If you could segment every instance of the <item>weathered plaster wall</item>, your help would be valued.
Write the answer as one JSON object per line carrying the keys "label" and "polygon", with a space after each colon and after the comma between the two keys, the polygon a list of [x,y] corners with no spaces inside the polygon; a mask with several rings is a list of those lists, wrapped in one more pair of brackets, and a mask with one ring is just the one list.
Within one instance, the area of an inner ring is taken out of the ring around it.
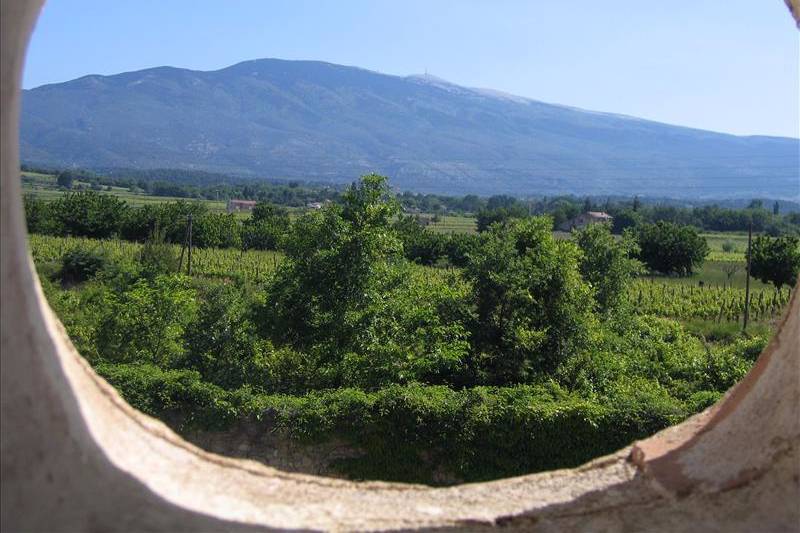
{"label": "weathered plaster wall", "polygon": [[27,253],[18,176],[18,124],[21,75],[25,46],[42,0],[0,0],[0,180],[0,290],[2,297],[0,342],[2,430],[2,514],[2,531],[257,531],[281,529],[355,530],[442,529],[479,530],[502,526],[519,531],[797,531],[800,526],[800,299],[795,289],[788,317],[749,375],[711,409],[644,441],[576,469],[550,472],[491,482],[443,488],[384,483],[360,483],[284,472],[249,461],[208,454],[181,439],[163,424],[132,409],[77,354],[44,299]]}

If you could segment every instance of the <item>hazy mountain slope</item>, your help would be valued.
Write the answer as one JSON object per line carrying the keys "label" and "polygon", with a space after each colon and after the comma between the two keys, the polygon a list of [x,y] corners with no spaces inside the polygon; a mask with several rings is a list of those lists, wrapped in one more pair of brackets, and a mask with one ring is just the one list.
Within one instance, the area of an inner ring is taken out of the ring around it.
{"label": "hazy mountain slope", "polygon": [[23,92],[22,157],[25,162],[88,167],[193,168],[243,175],[349,181],[368,170],[388,174],[399,188],[450,193],[587,194],[613,193],[679,196],[767,196],[797,198],[800,194],[800,140],[770,137],[738,137],[544,103],[486,90],[467,89],[430,77],[397,77],[324,62],[265,60],[248,61],[218,71],[202,72],[163,67],[111,76],[90,76]]}

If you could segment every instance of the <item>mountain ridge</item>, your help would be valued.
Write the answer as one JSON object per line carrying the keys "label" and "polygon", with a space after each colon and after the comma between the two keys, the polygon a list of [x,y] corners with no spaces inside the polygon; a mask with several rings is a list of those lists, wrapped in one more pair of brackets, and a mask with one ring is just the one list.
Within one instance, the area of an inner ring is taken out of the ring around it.
{"label": "mountain ridge", "polygon": [[667,124],[631,116],[580,109],[487,89],[464,87],[430,75],[399,76],[324,62],[257,58],[208,72],[164,66],[110,75],[89,75],[24,91],[21,124],[21,155],[29,163],[96,168],[184,168],[226,173],[238,177],[262,177],[345,182],[371,170],[389,175],[398,187],[422,192],[494,194],[610,194],[673,195],[689,197],[738,197],[755,195],[791,199],[800,198],[800,139],[757,135],[741,136]]}

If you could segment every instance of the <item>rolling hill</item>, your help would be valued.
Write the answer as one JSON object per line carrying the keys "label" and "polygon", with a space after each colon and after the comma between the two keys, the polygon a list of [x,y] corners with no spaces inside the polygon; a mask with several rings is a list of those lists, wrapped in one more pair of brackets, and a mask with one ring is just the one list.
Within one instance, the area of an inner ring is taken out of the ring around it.
{"label": "rolling hill", "polygon": [[767,197],[793,199],[800,197],[800,139],[757,136],[741,137],[545,103],[489,90],[462,87],[430,76],[399,77],[323,62],[264,59],[243,62],[220,70],[206,72],[164,67],[107,76],[94,75],[24,91],[21,124],[21,154],[24,162],[54,166],[76,166],[98,170],[117,168],[165,168],[196,169],[246,177],[286,178],[336,182],[352,181],[360,174],[373,171],[389,175],[397,188],[422,192],[532,195],[573,194],[614,194],[702,198]]}

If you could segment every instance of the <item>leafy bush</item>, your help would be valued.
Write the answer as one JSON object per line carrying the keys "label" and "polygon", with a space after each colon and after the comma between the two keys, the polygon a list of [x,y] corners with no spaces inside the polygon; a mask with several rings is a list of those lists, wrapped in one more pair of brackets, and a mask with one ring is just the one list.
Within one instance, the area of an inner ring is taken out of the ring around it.
{"label": "leafy bush", "polygon": [[247,384],[260,391],[270,390],[270,379],[267,359],[272,349],[270,343],[257,337],[255,327],[248,316],[251,303],[240,290],[230,285],[212,284],[202,284],[197,288],[200,303],[195,320],[187,325],[185,337],[187,356],[186,363],[188,367],[199,371],[203,378],[227,389],[234,389]]}
{"label": "leafy bush", "polygon": [[131,405],[145,413],[169,419],[173,418],[179,421],[182,426],[210,429],[223,429],[235,420],[239,412],[236,404],[231,401],[238,397],[217,386],[202,381],[198,372],[189,370],[164,370],[152,364],[117,364],[101,363],[95,366],[98,373],[111,383]]}
{"label": "leafy bush", "polygon": [[102,249],[83,247],[76,247],[64,253],[62,257],[59,276],[63,283],[78,283],[86,281],[92,278],[102,270],[106,268],[109,263],[109,259],[106,253]]}
{"label": "leafy bush", "polygon": [[339,468],[353,477],[431,483],[484,480],[555,468],[573,467],[599,455],[610,452],[682,419],[689,413],[681,405],[657,393],[645,392],[637,385],[621,391],[611,402],[586,401],[552,384],[501,388],[479,387],[457,391],[441,386],[393,385],[372,393],[352,388],[293,396],[254,394],[245,389],[230,392],[202,381],[198,372],[183,370],[163,370],[151,365],[123,365],[101,364],[97,368],[133,406],[151,414],[174,420],[180,425],[222,430],[236,420],[260,421],[272,430],[281,429],[290,437],[303,442],[323,442],[333,438],[344,439],[364,452],[363,456],[339,462]]}
{"label": "leafy bush", "polygon": [[150,277],[162,274],[176,273],[179,267],[179,259],[174,248],[170,244],[165,241],[165,232],[156,225],[150,237],[144,244],[141,249],[140,256],[140,262],[143,274]]}
{"label": "leafy bush", "polygon": [[187,324],[193,321],[196,311],[196,296],[182,276],[157,276],[152,280],[140,279],[120,293],[112,293],[105,304],[105,313],[97,329],[98,352],[105,360],[117,362],[146,362],[168,367],[179,363],[184,356],[183,335]]}

